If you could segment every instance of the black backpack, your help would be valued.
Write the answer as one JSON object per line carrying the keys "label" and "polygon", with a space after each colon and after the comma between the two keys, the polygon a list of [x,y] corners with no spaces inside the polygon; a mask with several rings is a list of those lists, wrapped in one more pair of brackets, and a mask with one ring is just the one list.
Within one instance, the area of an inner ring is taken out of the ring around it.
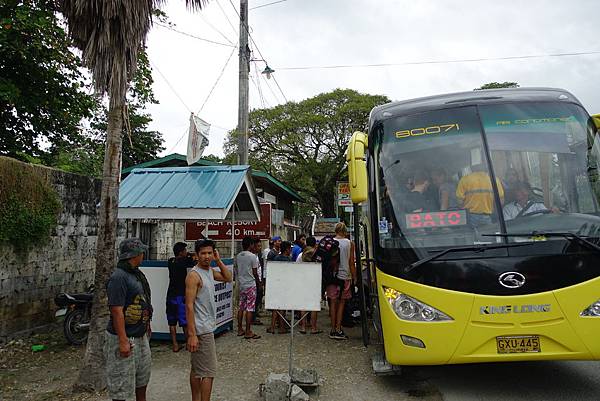
{"label": "black backpack", "polygon": [[322,265],[322,283],[323,287],[333,284],[339,284],[340,281],[337,277],[339,265],[339,242],[332,236],[326,236],[320,241],[316,251],[315,252],[314,260],[318,262],[320,261]]}

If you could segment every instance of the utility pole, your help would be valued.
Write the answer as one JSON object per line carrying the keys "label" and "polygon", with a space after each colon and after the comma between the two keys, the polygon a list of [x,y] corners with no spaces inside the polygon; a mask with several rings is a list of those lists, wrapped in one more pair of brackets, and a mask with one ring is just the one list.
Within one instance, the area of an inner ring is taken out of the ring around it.
{"label": "utility pole", "polygon": [[238,160],[240,165],[248,164],[248,140],[249,86],[249,74],[250,52],[248,44],[248,0],[240,0],[240,17],[239,40],[239,96],[238,119]]}

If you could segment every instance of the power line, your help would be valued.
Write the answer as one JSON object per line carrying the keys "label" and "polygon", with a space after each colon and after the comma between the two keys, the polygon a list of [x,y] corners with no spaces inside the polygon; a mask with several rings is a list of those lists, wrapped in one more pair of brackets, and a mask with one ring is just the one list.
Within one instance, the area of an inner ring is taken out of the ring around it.
{"label": "power line", "polygon": [[328,69],[355,68],[385,67],[394,66],[418,65],[437,64],[465,63],[474,62],[495,61],[528,59],[541,58],[559,57],[576,56],[600,54],[600,51],[588,51],[584,52],[558,53],[548,54],[526,55],[483,58],[461,59],[437,60],[418,61],[398,63],[359,64],[336,65],[314,66],[286,67],[278,67],[277,70],[305,70]]}
{"label": "power line", "polygon": [[[248,27],[245,26],[247,25],[242,24],[244,27],[252,44],[259,54],[260,58],[268,65],[268,64],[265,58],[262,54],[256,43],[253,38],[249,31]],[[283,98],[287,103],[287,99],[275,77],[273,75],[273,79],[277,86]],[[229,2],[236,13],[239,19],[241,20],[241,17],[238,11],[232,1],[233,0],[229,0]]]}
{"label": "power line", "polygon": [[210,43],[217,45],[229,47],[235,47],[236,45],[232,43],[230,44],[219,42],[204,38],[182,31],[176,29],[167,25],[162,24],[157,22],[154,23],[159,26],[160,26],[175,32],[192,38]]}
{"label": "power line", "polygon": [[189,112],[192,112],[191,108],[186,104],[178,93],[170,83],[165,76],[156,65],[156,64],[149,60],[151,65],[153,69],[156,69],[171,90],[179,100]]}
{"label": "power line", "polygon": [[248,9],[251,10],[252,10],[260,8],[265,7],[276,4],[288,1],[289,0],[278,0],[273,2],[260,5],[250,8]]}
{"label": "power line", "polygon": [[208,21],[206,17],[204,17],[202,13],[197,14],[202,18],[205,23],[215,31],[221,35],[224,39],[232,45],[236,45],[234,43],[234,41],[232,41],[222,32]]}
{"label": "power line", "polygon": [[229,56],[221,70],[218,77],[217,78],[210,91],[199,110],[197,114],[200,114],[209,99],[224,73],[227,66],[237,47],[233,49],[232,50]]}
{"label": "power line", "polygon": [[260,78],[258,74],[258,70],[255,62],[254,64],[254,72],[256,76],[256,81],[254,78],[251,74],[249,76],[257,91],[261,105],[262,108],[265,108],[265,100],[263,96],[261,87],[260,86]]}
{"label": "power line", "polygon": [[[223,66],[217,78],[207,96],[197,113],[195,113],[199,115],[210,98],[224,73],[227,66],[229,62],[237,47],[234,47],[231,52],[227,60]],[[170,154],[174,148],[179,144],[187,132],[187,129],[179,138],[176,143],[172,146]],[[188,108],[191,114],[192,111]]]}
{"label": "power line", "polygon": [[[217,0],[216,3],[220,9],[222,13],[225,17],[227,21],[233,30],[235,35],[237,36],[238,34],[238,32],[230,20],[227,14],[223,8],[220,4],[219,0]],[[239,17],[239,14],[238,15]]]}

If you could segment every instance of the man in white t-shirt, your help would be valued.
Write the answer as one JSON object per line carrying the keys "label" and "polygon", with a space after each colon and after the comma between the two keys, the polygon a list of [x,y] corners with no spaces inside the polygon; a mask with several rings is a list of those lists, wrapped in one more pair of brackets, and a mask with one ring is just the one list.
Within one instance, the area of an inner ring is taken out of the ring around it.
{"label": "man in white t-shirt", "polygon": [[[517,182],[514,186],[514,191],[515,201],[506,204],[503,209],[503,216],[506,221],[525,216],[544,213],[549,213],[550,211],[544,204],[543,202],[529,200],[530,188],[529,184],[525,182]],[[551,211],[556,212],[553,208]]]}
{"label": "man in white t-shirt", "polygon": [[[256,303],[257,292],[257,288],[260,284],[260,278],[258,275],[258,269],[259,263],[256,254],[252,252],[255,244],[254,239],[250,237],[243,237],[242,244],[243,251],[236,256],[235,261],[237,270],[236,282],[239,288],[239,307],[237,319],[238,321],[238,336],[243,336],[247,339],[258,339],[260,336],[252,332],[251,325]],[[245,328],[242,326],[244,315],[246,323]]]}
{"label": "man in white t-shirt", "polygon": [[339,265],[337,273],[337,277],[343,285],[333,284],[328,285],[326,290],[329,301],[331,325],[330,338],[338,340],[343,340],[348,339],[347,335],[342,331],[341,325],[344,308],[346,301],[352,297],[350,288],[353,281],[356,282],[356,273],[354,263],[354,244],[347,238],[348,234],[346,226],[342,221],[335,226],[335,238],[339,243]]}

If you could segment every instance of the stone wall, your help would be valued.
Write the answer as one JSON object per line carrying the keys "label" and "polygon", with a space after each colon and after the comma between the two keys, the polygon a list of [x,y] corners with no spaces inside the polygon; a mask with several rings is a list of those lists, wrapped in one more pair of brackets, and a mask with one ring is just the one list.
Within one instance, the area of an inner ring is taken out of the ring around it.
{"label": "stone wall", "polygon": [[41,246],[33,247],[26,252],[20,254],[16,253],[10,244],[0,244],[0,341],[45,325],[53,321],[56,308],[53,301],[56,294],[62,292],[77,292],[85,290],[89,284],[93,283],[95,266],[95,251],[97,236],[96,206],[100,197],[101,181],[86,177],[50,169],[50,181],[60,197],[63,207],[58,219],[58,226],[54,229],[48,242]]}

